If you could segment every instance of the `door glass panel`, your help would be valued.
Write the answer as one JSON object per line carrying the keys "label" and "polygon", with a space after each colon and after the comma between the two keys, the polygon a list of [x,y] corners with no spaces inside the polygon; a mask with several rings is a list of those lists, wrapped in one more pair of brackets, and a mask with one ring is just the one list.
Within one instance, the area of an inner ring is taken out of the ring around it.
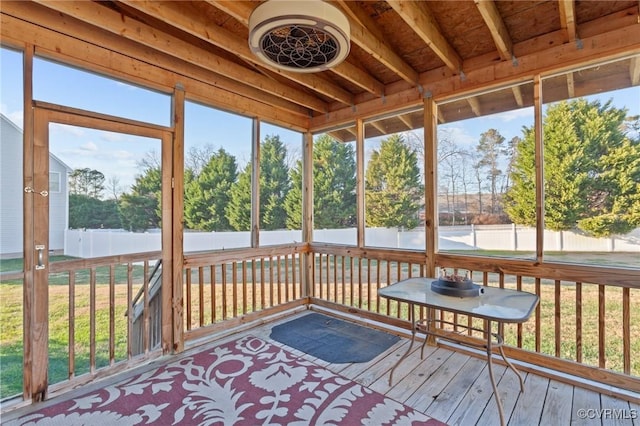
{"label": "door glass panel", "polygon": [[0,92],[2,96],[0,106],[0,282],[0,400],[21,394],[23,386],[23,274],[23,175],[22,171],[23,157],[23,142],[22,65],[23,57],[21,53],[7,49],[0,48]]}
{"label": "door glass panel", "polygon": [[[49,128],[49,255],[50,264],[49,287],[49,384],[55,383],[90,372],[93,351],[96,369],[110,366],[110,350],[116,362],[127,359],[127,300],[129,273],[132,278],[132,295],[138,294],[144,280],[144,262],[133,262],[126,257],[131,254],[161,250],[161,140],[55,123],[50,123]],[[100,262],[111,266],[93,266],[98,260],[78,266],[76,260],[103,258],[115,255],[123,256],[123,262]],[[92,352],[92,340],[95,346]]]}

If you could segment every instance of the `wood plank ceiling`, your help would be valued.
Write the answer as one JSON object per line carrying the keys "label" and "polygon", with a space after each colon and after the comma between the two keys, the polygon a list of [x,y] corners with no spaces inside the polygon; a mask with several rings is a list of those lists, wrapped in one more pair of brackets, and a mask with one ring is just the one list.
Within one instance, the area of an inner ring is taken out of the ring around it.
{"label": "wood plank ceiling", "polygon": [[[251,53],[247,41],[249,16],[261,1],[171,1],[129,0],[96,2],[38,0],[34,2],[1,2],[2,35],[5,40],[27,41],[52,52],[63,50],[53,41],[48,46],[43,35],[38,39],[29,39],[27,23],[110,51],[164,68],[168,71],[213,86],[234,96],[226,105],[238,112],[259,115],[298,129],[314,129],[352,123],[355,117],[366,117],[392,110],[420,106],[424,97],[439,98],[509,81],[529,80],[538,71],[551,70],[558,65],[593,61],[597,56],[640,52],[640,8],[638,0],[616,1],[553,0],[537,1],[460,0],[456,1],[360,1],[332,0],[348,17],[351,34],[351,51],[346,61],[330,70],[308,74],[281,71],[263,64]],[[510,108],[531,105],[532,97],[513,87],[506,100],[504,93],[494,98],[494,103]],[[629,69],[619,74],[619,81],[610,81],[612,88],[639,84],[640,63],[637,59],[628,61]],[[484,98],[467,100],[464,108],[457,107],[458,114],[449,120],[482,115]],[[423,124],[419,113],[395,118],[395,127],[415,128]],[[579,95],[569,79],[565,79],[566,86],[558,88],[558,93]],[[342,133],[343,139],[354,139],[352,131]],[[82,61],[81,53],[68,53]],[[379,129],[394,129],[381,123]],[[188,95],[199,97],[192,88]],[[203,100],[216,96],[201,95]],[[100,65],[108,70],[108,62]],[[441,114],[440,121],[448,120]]]}

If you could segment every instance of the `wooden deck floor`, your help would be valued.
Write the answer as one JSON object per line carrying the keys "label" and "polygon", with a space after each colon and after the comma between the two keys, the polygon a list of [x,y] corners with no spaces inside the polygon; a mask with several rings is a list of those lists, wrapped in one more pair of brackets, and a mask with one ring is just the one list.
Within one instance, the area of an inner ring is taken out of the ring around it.
{"label": "wooden deck floor", "polygon": [[[266,322],[258,326],[247,327],[243,331],[229,330],[212,341],[199,342],[186,349],[184,355],[218,345],[245,335],[251,335],[287,349],[293,353],[412,407],[450,425],[500,425],[499,418],[485,359],[441,347],[426,346],[421,360],[421,344],[414,345],[413,350],[394,372],[393,385],[389,384],[389,371],[409,348],[410,339],[404,338],[384,353],[367,363],[331,364],[270,339],[271,327],[301,315],[306,315],[310,311],[302,311],[286,317]],[[494,371],[505,413],[505,418],[509,426],[532,425],[617,425],[640,426],[640,405],[632,403],[590,390],[567,384],[523,371],[525,393],[520,393],[518,377],[504,366],[494,363]],[[106,381],[114,383],[150,367],[142,367],[111,377]],[[27,413],[30,407],[24,407],[10,413],[7,420]],[[105,383],[95,382],[73,392],[85,393],[92,387],[102,387]]]}
{"label": "wooden deck floor", "polygon": [[[405,338],[369,363],[331,364],[303,353],[269,338],[271,328],[289,318],[251,329],[247,333],[283,347],[309,360],[427,414],[450,425],[500,425],[499,417],[485,359],[446,349],[426,346],[421,360],[421,345],[414,345],[411,354],[395,369],[393,384],[389,385],[389,371],[409,347],[410,339]],[[524,372],[525,393],[520,393],[518,377],[503,365],[494,364],[494,372],[508,424],[512,426],[529,425],[619,425],[640,426],[640,405],[631,403],[589,390]]]}

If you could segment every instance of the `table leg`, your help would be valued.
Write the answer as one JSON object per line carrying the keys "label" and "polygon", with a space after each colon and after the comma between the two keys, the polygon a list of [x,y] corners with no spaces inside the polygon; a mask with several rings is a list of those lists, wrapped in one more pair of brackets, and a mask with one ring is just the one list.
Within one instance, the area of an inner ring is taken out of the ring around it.
{"label": "table leg", "polygon": [[524,393],[525,389],[524,388],[524,381],[522,375],[508,359],[505,355],[503,348],[500,345],[499,350],[501,355],[503,359],[510,369],[517,375],[519,379],[521,392]]}
{"label": "table leg", "polygon": [[389,379],[389,385],[392,385],[393,374],[395,370],[401,363],[410,353],[413,347],[415,341],[416,331],[416,324],[414,310],[414,305],[409,303],[409,316],[411,323],[411,331],[412,335],[411,340],[409,347],[403,356],[399,359],[390,372]]}
{"label": "table leg", "polygon": [[492,329],[490,320],[487,320],[487,343],[486,347],[487,353],[487,358],[489,373],[490,378],[493,389],[494,395],[498,409],[499,413],[500,421],[501,426],[505,426],[504,414],[502,405],[493,373],[492,358],[492,338],[493,336],[491,332]]}

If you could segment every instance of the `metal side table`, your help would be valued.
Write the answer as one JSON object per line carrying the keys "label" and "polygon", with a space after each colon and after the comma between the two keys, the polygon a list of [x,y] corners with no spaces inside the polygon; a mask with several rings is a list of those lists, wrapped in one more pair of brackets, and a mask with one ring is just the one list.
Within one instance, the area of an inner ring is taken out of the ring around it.
{"label": "metal side table", "polygon": [[[505,425],[503,409],[493,372],[492,359],[492,350],[497,348],[508,367],[514,371],[520,380],[521,392],[524,392],[524,383],[521,375],[504,354],[503,346],[502,325],[506,323],[522,323],[528,320],[539,301],[539,296],[527,292],[491,287],[483,287],[484,293],[478,296],[466,298],[447,296],[432,291],[431,283],[438,278],[419,277],[406,279],[379,290],[380,296],[400,302],[408,303],[412,337],[410,347],[391,370],[389,380],[391,385],[394,371],[409,354],[412,350],[417,332],[453,342],[486,350],[489,374],[500,417],[501,425]],[[482,332],[487,341],[477,344],[458,337],[453,333],[435,329],[433,325],[450,324],[468,330],[469,326],[436,319],[433,315],[434,310],[446,311],[466,315],[485,320],[483,329],[471,328],[473,330]],[[415,307],[426,307],[426,318],[415,319]],[[492,332],[492,322],[498,323],[498,333]]]}

